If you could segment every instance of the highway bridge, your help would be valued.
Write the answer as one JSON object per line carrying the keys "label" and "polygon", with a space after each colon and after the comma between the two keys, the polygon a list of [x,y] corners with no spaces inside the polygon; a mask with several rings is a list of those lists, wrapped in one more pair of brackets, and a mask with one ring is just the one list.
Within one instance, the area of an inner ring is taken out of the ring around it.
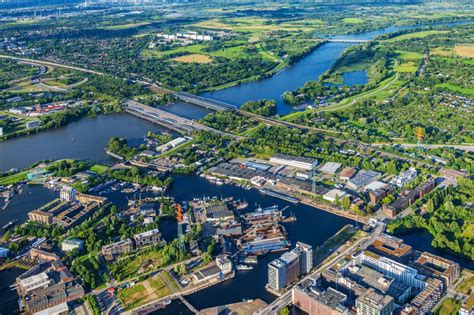
{"label": "highway bridge", "polygon": [[340,43],[366,43],[370,41],[371,40],[363,39],[349,39],[339,38],[341,39],[335,38],[334,38],[326,40],[329,42]]}
{"label": "highway bridge", "polygon": [[173,95],[179,100],[188,103],[200,106],[208,109],[217,111],[228,110],[235,110],[238,108],[235,106],[230,104],[215,100],[184,92],[178,92]]}
{"label": "highway bridge", "polygon": [[128,113],[138,117],[163,126],[170,129],[178,132],[187,134],[194,131],[206,131],[225,136],[230,137],[236,140],[241,140],[243,137],[238,136],[217,130],[201,124],[192,120],[164,111],[160,109],[145,105],[129,99],[126,103],[127,107],[125,110]]}

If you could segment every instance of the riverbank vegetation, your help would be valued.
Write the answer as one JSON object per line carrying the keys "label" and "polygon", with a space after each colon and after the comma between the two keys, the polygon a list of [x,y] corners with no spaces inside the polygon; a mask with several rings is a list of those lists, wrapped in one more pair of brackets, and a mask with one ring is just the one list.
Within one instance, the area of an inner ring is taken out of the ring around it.
{"label": "riverbank vegetation", "polygon": [[424,198],[425,204],[421,210],[421,215],[417,214],[412,214],[402,219],[398,219],[390,222],[387,227],[387,232],[398,234],[409,233],[418,229],[425,229],[434,237],[431,245],[435,248],[442,250],[446,250],[468,258],[474,261],[474,214],[470,206],[474,201],[474,180],[467,178],[458,179],[457,187],[450,186],[442,190],[436,190]]}
{"label": "riverbank vegetation", "polygon": [[[285,100],[291,103],[316,99],[315,106],[322,107],[291,115],[285,119],[301,124],[330,130],[347,132],[357,139],[367,142],[381,142],[396,141],[414,143],[418,141],[416,133],[419,128],[423,132],[423,143],[470,143],[474,141],[474,126],[470,123],[474,118],[470,108],[472,104],[471,91],[474,87],[469,80],[473,61],[465,57],[440,55],[439,51],[446,51],[474,35],[471,28],[462,25],[454,28],[437,27],[440,29],[413,33],[406,31],[384,36],[373,42],[348,49],[326,74],[322,76],[320,81],[309,82],[296,91],[284,93]],[[369,82],[363,87],[341,87],[325,86],[323,80],[338,80],[343,72],[363,69],[369,74]]]}

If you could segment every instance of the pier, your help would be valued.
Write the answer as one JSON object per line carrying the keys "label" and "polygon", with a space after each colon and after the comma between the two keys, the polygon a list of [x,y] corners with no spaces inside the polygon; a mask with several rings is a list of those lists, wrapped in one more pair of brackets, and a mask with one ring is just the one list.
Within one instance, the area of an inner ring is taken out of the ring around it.
{"label": "pier", "polygon": [[199,311],[190,303],[182,296],[184,295],[178,295],[178,298],[189,310],[195,314],[199,314]]}

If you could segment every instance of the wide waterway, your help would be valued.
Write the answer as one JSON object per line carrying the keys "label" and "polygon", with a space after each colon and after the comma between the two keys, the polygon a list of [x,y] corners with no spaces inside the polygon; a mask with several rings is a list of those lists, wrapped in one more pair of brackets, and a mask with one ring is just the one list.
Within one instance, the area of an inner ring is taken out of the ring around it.
{"label": "wide waterway", "polygon": [[[39,160],[67,158],[88,159],[105,163],[114,162],[105,154],[104,147],[110,137],[124,137],[130,139],[138,139],[144,136],[147,131],[161,131],[165,129],[148,122],[125,114],[114,114],[91,118],[87,118],[58,129],[46,131],[37,134],[0,142],[0,172],[13,168],[24,168]],[[249,83],[210,93],[203,95],[239,106],[248,100],[263,99],[277,99],[279,114],[285,114],[293,109],[284,103],[281,97],[284,91],[296,89],[308,81],[316,79],[333,64],[345,48],[351,45],[347,43],[326,43],[292,66],[269,78],[257,82]],[[267,279],[266,264],[279,254],[275,253],[262,258],[254,270],[247,272],[239,272],[235,278],[190,296],[189,301],[199,308],[240,301],[246,298],[260,298],[266,301],[274,299],[263,289]],[[290,240],[294,243],[298,241],[306,242],[316,247],[350,221],[304,205],[290,205],[289,210],[297,216],[297,223],[286,225]],[[177,176],[170,192],[178,201],[204,196],[234,196],[241,199],[246,199],[252,208],[256,203],[266,206],[277,204],[282,207],[289,204],[278,199],[260,194],[254,190],[247,191],[230,185],[216,186],[196,176]],[[7,209],[0,212],[0,223],[4,224],[13,219],[25,220],[27,212],[52,199],[55,194],[39,186],[26,186],[22,194],[13,198]],[[193,106],[180,107],[178,103],[168,107],[169,110],[190,118],[199,118],[209,112]],[[425,234],[419,238],[407,235],[407,241],[416,248],[432,251],[430,236]],[[393,27],[383,30],[355,35],[345,36],[343,38],[370,39],[377,35],[397,30]],[[2,288],[13,281],[17,270],[7,273],[2,272]],[[1,313],[8,309],[7,313],[14,313],[14,304],[10,296],[10,303],[2,305]],[[173,303],[173,308],[180,309],[179,303]],[[465,265],[472,267],[472,263],[459,261]]]}

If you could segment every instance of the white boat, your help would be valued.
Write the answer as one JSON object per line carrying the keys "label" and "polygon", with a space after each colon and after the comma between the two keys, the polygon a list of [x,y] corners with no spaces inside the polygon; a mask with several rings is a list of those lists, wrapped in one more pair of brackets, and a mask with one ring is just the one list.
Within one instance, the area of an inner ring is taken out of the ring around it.
{"label": "white boat", "polygon": [[242,264],[238,264],[236,267],[236,270],[242,271],[246,271],[253,270],[253,267],[251,266],[246,265]]}

